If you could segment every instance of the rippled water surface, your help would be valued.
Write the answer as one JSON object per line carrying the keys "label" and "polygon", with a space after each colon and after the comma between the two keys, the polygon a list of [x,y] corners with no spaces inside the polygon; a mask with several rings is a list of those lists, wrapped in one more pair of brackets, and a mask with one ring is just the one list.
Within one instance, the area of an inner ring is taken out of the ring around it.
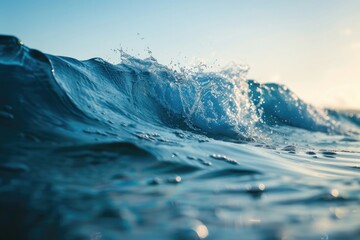
{"label": "rippled water surface", "polygon": [[274,84],[260,84],[255,81],[244,79],[246,69],[234,66],[217,72],[210,72],[199,69],[176,71],[160,64],[153,58],[143,60],[124,54],[120,64],[114,65],[97,58],[81,61],[72,58],[49,55],[25,46],[15,37],[0,36],[0,239],[268,239],[358,239],[360,235],[360,118],[359,113],[319,109],[304,102],[285,86]]}

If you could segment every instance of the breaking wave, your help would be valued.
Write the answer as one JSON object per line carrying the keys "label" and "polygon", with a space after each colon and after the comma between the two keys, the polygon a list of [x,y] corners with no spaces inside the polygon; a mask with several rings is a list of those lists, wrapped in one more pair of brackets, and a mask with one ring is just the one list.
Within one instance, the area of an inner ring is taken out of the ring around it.
{"label": "breaking wave", "polygon": [[54,127],[62,131],[75,128],[76,124],[94,126],[99,125],[103,127],[112,123],[116,125],[129,121],[173,128],[182,128],[215,137],[227,137],[252,140],[268,136],[274,126],[289,126],[314,131],[347,134],[356,133],[359,126],[359,116],[317,108],[304,102],[285,86],[273,83],[261,84],[253,80],[245,80],[246,68],[234,66],[215,72],[197,70],[177,71],[160,64],[152,57],[142,60],[123,53],[121,63],[116,65],[107,62],[99,58],[81,61],[72,58],[49,55],[22,45],[16,37],[2,36],[0,40],[1,103],[4,108],[0,115],[2,119],[11,120],[16,126],[27,130],[54,133]]}

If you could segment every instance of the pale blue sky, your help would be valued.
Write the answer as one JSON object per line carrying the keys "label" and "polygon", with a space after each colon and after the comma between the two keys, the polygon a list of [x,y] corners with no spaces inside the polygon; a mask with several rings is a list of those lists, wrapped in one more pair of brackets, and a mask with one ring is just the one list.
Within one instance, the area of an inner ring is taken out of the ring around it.
{"label": "pale blue sky", "polygon": [[305,0],[301,1],[289,0],[252,0],[246,1],[224,0],[185,0],[179,1],[167,0],[132,0],[126,1],[104,0],[33,1],[25,0],[0,0],[0,33],[16,35],[27,45],[51,54],[64,55],[85,59],[98,56],[115,62],[117,60],[112,50],[122,46],[134,54],[141,53],[144,57],[144,50],[149,46],[153,53],[160,63],[168,64],[172,59],[184,62],[193,62],[195,58],[211,62],[217,59],[223,63],[231,61],[250,65],[249,77],[254,78],[262,82],[274,81],[286,84],[304,99],[317,105],[360,109],[360,0]]}

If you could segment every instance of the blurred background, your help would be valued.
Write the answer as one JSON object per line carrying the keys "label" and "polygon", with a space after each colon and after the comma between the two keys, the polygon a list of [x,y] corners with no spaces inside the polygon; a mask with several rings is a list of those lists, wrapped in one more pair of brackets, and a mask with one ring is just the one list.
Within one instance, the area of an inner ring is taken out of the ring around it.
{"label": "blurred background", "polygon": [[187,65],[202,61],[211,65],[224,65],[230,62],[249,65],[250,69],[248,77],[261,82],[275,82],[287,85],[304,100],[317,106],[344,109],[360,110],[360,0],[308,0],[298,1],[278,0],[274,1],[258,0],[247,1],[227,0],[216,1],[198,0],[184,0],[180,1],[166,0],[133,0],[129,1],[109,0],[74,0],[52,1],[2,0],[0,10],[0,34],[16,35],[28,46],[50,54],[70,56],[80,59],[99,57],[114,63],[120,62],[118,54],[114,49],[122,48],[133,56],[148,57],[150,49],[154,57],[161,63],[167,65],[172,61]]}

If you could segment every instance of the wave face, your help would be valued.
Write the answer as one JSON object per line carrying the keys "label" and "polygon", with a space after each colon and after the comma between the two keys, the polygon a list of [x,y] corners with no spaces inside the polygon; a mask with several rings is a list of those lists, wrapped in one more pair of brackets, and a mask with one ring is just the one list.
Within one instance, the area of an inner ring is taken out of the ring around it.
{"label": "wave face", "polygon": [[[18,38],[2,37],[2,79],[12,79],[2,82],[2,103],[21,110],[14,119],[17,123],[35,127],[39,122],[41,130],[45,130],[44,122],[50,125],[58,126],[72,121],[87,125],[96,121],[96,125],[106,125],[110,122],[118,123],[122,121],[144,122],[158,126],[177,127],[213,136],[227,136],[237,139],[256,139],[267,133],[272,126],[289,126],[314,131],[348,134],[359,130],[359,117],[354,114],[350,116],[339,112],[318,109],[304,102],[285,86],[276,84],[261,84],[251,80],[244,80],[244,69],[235,66],[218,72],[207,72],[199,71],[177,72],[159,63],[153,58],[142,60],[123,54],[122,63],[113,65],[98,58],[82,61],[66,57],[47,55],[19,44]],[[3,117],[11,118],[13,114],[5,111]],[[19,88],[27,91],[13,93]],[[38,121],[29,124],[28,120]],[[45,132],[52,131],[50,126]],[[14,107],[21,104],[22,107]]]}
{"label": "wave face", "polygon": [[[143,234],[150,234],[154,239],[180,235],[186,239],[216,236],[226,230],[231,238],[235,233],[234,224],[245,230],[249,237],[259,237],[279,231],[278,221],[286,222],[287,234],[296,237],[318,236],[318,230],[313,229],[301,236],[291,220],[295,216],[299,223],[299,228],[308,229],[302,209],[323,201],[330,206],[340,198],[333,192],[326,192],[329,185],[339,186],[346,193],[342,199],[348,218],[338,225],[333,218],[325,227],[326,231],[333,231],[336,236],[342,236],[340,227],[346,225],[351,229],[349,237],[358,234],[349,222],[357,217],[349,213],[359,200],[358,190],[341,184],[342,177],[358,182],[360,114],[317,108],[304,102],[285,86],[273,83],[262,84],[245,78],[247,69],[234,65],[217,72],[204,71],[200,68],[176,71],[159,63],[152,57],[142,60],[123,53],[121,64],[113,65],[99,58],[80,61],[72,58],[49,55],[25,46],[15,37],[0,35],[0,103],[1,161],[0,171],[4,172],[2,179],[7,190],[2,191],[9,201],[0,201],[0,209],[13,209],[13,197],[22,199],[19,216],[27,213],[32,219],[41,216],[45,210],[61,216],[61,220],[46,217],[32,229],[24,227],[21,231],[36,239],[49,221],[58,226],[56,232],[43,232],[44,236],[70,239],[95,234],[109,236],[126,233],[131,238],[139,238]],[[169,187],[181,182],[181,174],[192,183],[174,192],[178,198],[181,192],[193,196],[192,203],[179,199],[179,204],[167,213],[161,213],[174,198],[168,195]],[[280,219],[267,219],[268,224],[257,221],[264,216],[250,200],[256,198],[264,207],[264,212],[270,213],[275,206]],[[152,230],[165,224],[164,235],[140,226],[141,218],[159,213],[159,219],[151,221]],[[87,214],[75,203],[85,195],[89,198],[84,202],[92,209],[101,202],[94,217]],[[15,215],[2,233],[21,238]],[[107,183],[107,192],[124,193],[124,201],[103,194],[105,190],[97,185],[99,179]],[[268,193],[281,199],[264,203],[260,201],[265,187],[272,184]],[[52,199],[47,199],[48,192],[41,192],[45,183],[50,184],[56,196]],[[110,217],[121,223],[115,232],[105,220]],[[247,210],[239,209],[228,199],[236,199],[249,206]],[[130,203],[138,197],[150,204],[155,202],[160,205],[149,209],[147,204]],[[27,179],[27,183],[5,184],[10,179]],[[87,229],[95,218],[98,224],[92,234]],[[163,185],[158,194],[149,194],[157,184]],[[231,209],[245,215],[240,219],[231,214]],[[215,198],[203,207],[201,198]],[[57,208],[45,201],[57,201],[63,199]],[[327,218],[327,213],[319,211],[315,218]],[[254,224],[259,224],[260,232],[247,228]],[[335,164],[326,161],[338,158],[345,161]],[[39,199],[34,199],[33,189],[40,191]],[[66,176],[79,186],[66,184]],[[20,190],[32,182],[31,191]],[[293,198],[287,198],[281,194],[294,192]],[[214,185],[218,190],[219,195],[213,196]],[[206,209],[219,212],[210,216]],[[340,219],[338,211],[334,209],[335,219]],[[77,165],[78,176],[71,173]],[[227,201],[223,207],[218,205],[218,201]],[[304,167],[298,162],[307,162],[310,166]],[[169,219],[180,224],[167,224]],[[42,203],[45,207],[41,210],[37,209]],[[47,180],[39,182],[39,176]],[[322,183],[313,184],[321,178]],[[285,204],[290,211],[282,209]],[[281,183],[286,178],[286,187]],[[252,214],[260,216],[254,220]],[[320,160],[314,163],[314,156]],[[87,180],[89,174],[96,174]],[[214,235],[208,233],[213,228]],[[299,177],[305,180],[298,182]],[[72,210],[66,207],[75,206]]]}

